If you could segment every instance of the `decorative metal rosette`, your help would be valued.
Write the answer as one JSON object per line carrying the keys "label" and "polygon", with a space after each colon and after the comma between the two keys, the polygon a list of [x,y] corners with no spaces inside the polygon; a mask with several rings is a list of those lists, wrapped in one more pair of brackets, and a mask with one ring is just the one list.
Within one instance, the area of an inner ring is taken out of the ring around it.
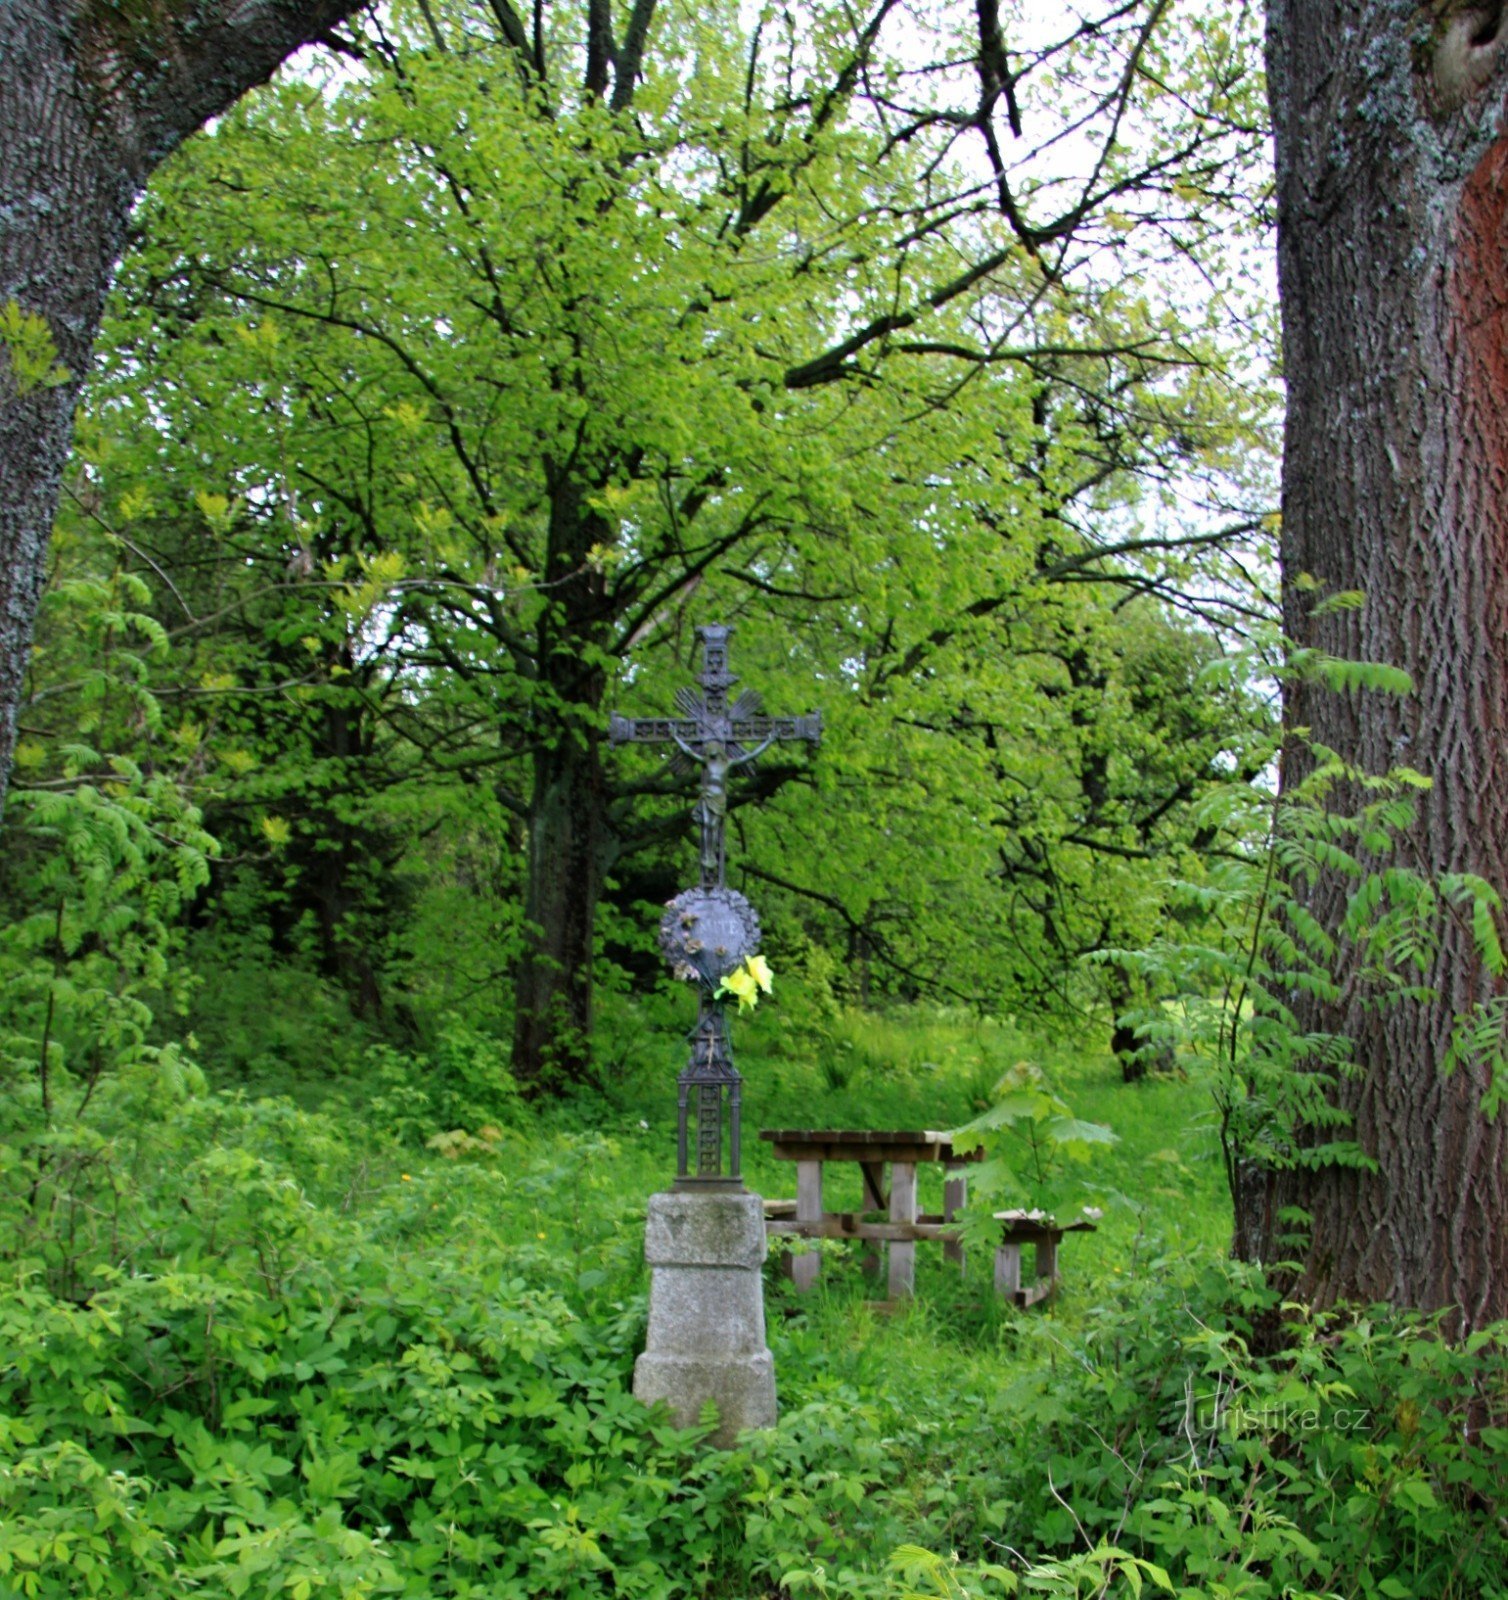
{"label": "decorative metal rosette", "polygon": [[660,928],[660,946],[675,976],[685,981],[701,982],[712,990],[760,948],[761,928],[753,905],[740,893],[725,887],[687,889],[668,903]]}

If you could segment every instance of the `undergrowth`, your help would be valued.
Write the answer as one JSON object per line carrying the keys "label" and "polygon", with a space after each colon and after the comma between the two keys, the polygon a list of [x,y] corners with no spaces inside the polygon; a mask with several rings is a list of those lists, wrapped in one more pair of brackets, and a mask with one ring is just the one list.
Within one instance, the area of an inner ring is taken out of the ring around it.
{"label": "undergrowth", "polygon": [[[488,1137],[426,1151],[413,1137],[414,1095],[393,1111],[395,1086],[463,1094],[484,1048],[459,1037],[441,1061],[386,1057],[365,1114],[212,1090],[189,1063],[149,1056],[99,1086],[82,1118],[44,1130],[15,1096],[0,1159],[0,1594],[135,1596],[675,1597],[1093,1595],[1459,1597],[1502,1594],[1505,1340],[1495,1331],[1458,1350],[1408,1317],[1295,1318],[1286,1350],[1257,1361],[1246,1334],[1273,1306],[1259,1278],[1223,1263],[1196,1226],[1174,1230],[1180,1186],[1216,1214],[1219,1172],[1197,1120],[1197,1085],[1164,1086],[1184,1107],[1179,1128],[1137,1089],[1113,1089],[1123,1140],[1098,1154],[1129,1201],[1065,1260],[1068,1290],[1051,1312],[1000,1308],[977,1255],[964,1280],[929,1259],[910,1313],[880,1316],[856,1264],[833,1255],[817,1295],[798,1300],[772,1276],[767,1300],[783,1410],[778,1427],[722,1452],[631,1398],[632,1365],[645,1327],[643,1197],[663,1178],[666,1128],[625,1103],[534,1119],[505,1099]],[[928,1104],[967,1114],[976,1081],[1030,1047],[1015,1031],[951,1029],[956,1055],[930,1076],[891,1061],[904,1029],[887,1021],[853,1077],[874,1118],[910,1123]],[[772,1119],[843,1121],[824,1088],[787,1061],[751,1092]],[[1077,1110],[1098,1116],[1113,1073],[1037,1051]]]}

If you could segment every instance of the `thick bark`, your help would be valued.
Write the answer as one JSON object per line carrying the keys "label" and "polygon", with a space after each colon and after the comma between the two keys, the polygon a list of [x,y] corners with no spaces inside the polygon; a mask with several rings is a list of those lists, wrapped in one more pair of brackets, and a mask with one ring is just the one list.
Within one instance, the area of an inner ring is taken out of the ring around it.
{"label": "thick bark", "polygon": [[271,74],[283,59],[357,7],[354,0],[167,0],[150,7],[124,7],[107,0],[44,4],[40,0],[0,0],[0,302],[46,321],[68,380],[19,394],[5,354],[0,351],[0,808],[4,803],[28,653],[60,480],[71,441],[72,419],[115,264],[124,248],[129,211],[158,163],[207,120]]}
{"label": "thick bark", "polygon": [[602,892],[606,843],[604,782],[597,734],[579,727],[536,757],[530,820],[525,912],[528,928],[515,986],[515,1021],[512,1062],[515,1076],[528,1091],[551,1090],[585,1079],[589,1071],[596,911]]}
{"label": "thick bark", "polygon": [[[1401,697],[1299,684],[1289,692],[1288,725],[1374,773],[1407,763],[1433,780],[1400,855],[1427,873],[1472,872],[1508,892],[1508,141],[1499,136],[1504,80],[1474,55],[1470,95],[1438,88],[1417,12],[1395,0],[1273,0],[1269,16],[1269,72],[1277,141],[1281,302],[1289,404],[1283,481],[1285,625],[1294,641],[1339,656],[1392,663],[1412,674],[1415,692]],[[1287,1254],[1279,1210],[1299,1206],[1313,1218],[1296,1288],[1319,1303],[1377,1299],[1433,1309],[1453,1307],[1458,1330],[1508,1315],[1508,1197],[1503,1176],[1508,1119],[1484,1117],[1485,1068],[1442,1070],[1455,1017],[1497,992],[1464,925],[1449,925],[1432,977],[1437,999],[1370,1006],[1354,960],[1342,953],[1338,1002],[1294,995],[1300,1025],[1349,1037],[1357,1069],[1333,1090],[1376,1174],[1336,1168],[1244,1175],[1238,1248],[1271,1261]],[[1316,886],[1309,909],[1334,928],[1346,888],[1332,879]],[[1316,597],[1350,589],[1364,593],[1362,607],[1313,615]],[[1495,52],[1486,13],[1451,48]],[[1298,742],[1284,781],[1297,777],[1306,759]]]}

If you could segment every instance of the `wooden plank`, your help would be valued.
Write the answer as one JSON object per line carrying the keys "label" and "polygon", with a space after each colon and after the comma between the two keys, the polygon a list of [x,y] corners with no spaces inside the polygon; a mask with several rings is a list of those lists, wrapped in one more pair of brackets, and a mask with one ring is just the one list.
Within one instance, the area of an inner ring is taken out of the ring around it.
{"label": "wooden plank", "polygon": [[934,1222],[898,1223],[864,1221],[855,1213],[827,1215],[814,1224],[792,1219],[772,1219],[766,1222],[767,1235],[895,1242],[946,1241],[958,1238],[958,1226]]}
{"label": "wooden plank", "polygon": [[[783,1198],[761,1197],[764,1217],[767,1227],[773,1220],[794,1220],[796,1202],[794,1198]],[[788,1281],[793,1280],[794,1257],[788,1248],[777,1251],[777,1273]]]}
{"label": "wooden plank", "polygon": [[1002,1230],[1001,1241],[1017,1244],[1035,1244],[1047,1239],[1055,1239],[1061,1236],[1057,1230],[1031,1227],[1015,1227]]}
{"label": "wooden plank", "polygon": [[776,1142],[772,1147],[772,1155],[777,1159],[797,1162],[810,1159],[856,1162],[870,1161],[883,1163],[900,1162],[915,1163],[921,1161],[945,1163],[973,1157],[958,1157],[945,1142],[929,1145],[918,1145],[909,1143],[853,1145],[836,1144],[824,1141]]}
{"label": "wooden plank", "polygon": [[[822,1162],[814,1160],[802,1160],[797,1166],[796,1220],[798,1227],[810,1228],[821,1224],[823,1215],[822,1206]],[[820,1256],[814,1251],[793,1259],[792,1267],[792,1282],[798,1292],[806,1292],[816,1283],[820,1270]],[[816,1237],[808,1232],[805,1237]]]}
{"label": "wooden plank", "polygon": [[898,1143],[922,1145],[945,1140],[946,1134],[928,1130],[821,1129],[775,1129],[761,1131],[759,1137],[772,1142],[831,1142],[861,1147],[865,1145],[879,1143]]}
{"label": "wooden plank", "polygon": [[995,1249],[994,1282],[996,1293],[1005,1298],[1016,1299],[1021,1292],[1020,1273],[1020,1247],[1013,1244],[1002,1244]]}
{"label": "wooden plank", "polygon": [[[860,1163],[864,1206],[869,1210],[883,1212],[888,1209],[888,1197],[885,1187],[885,1176],[883,1163],[866,1161]],[[878,1278],[882,1267],[882,1252],[878,1245],[870,1240],[870,1248],[866,1249],[860,1261],[860,1269],[867,1277]]]}
{"label": "wooden plank", "polygon": [[[967,1202],[967,1175],[959,1169],[950,1167],[945,1171],[943,1212],[944,1220],[953,1222],[958,1211],[962,1210]],[[965,1270],[965,1252],[961,1239],[944,1242],[944,1260],[956,1263],[962,1275]]]}
{"label": "wooden plank", "polygon": [[813,1222],[822,1218],[822,1162],[808,1159],[798,1164],[797,1177],[796,1218],[802,1221]]}
{"label": "wooden plank", "polygon": [[[892,1164],[889,1211],[892,1224],[903,1224],[910,1230],[917,1228],[917,1169],[914,1161],[897,1161]],[[888,1286],[890,1297],[894,1300],[914,1294],[915,1272],[915,1231],[907,1237],[890,1242]]]}
{"label": "wooden plank", "polygon": [[1002,1241],[1016,1243],[1037,1243],[1043,1240],[1058,1241],[1066,1232],[1087,1231],[1097,1231],[1094,1224],[1086,1222],[1059,1225],[1041,1222],[1006,1223],[1002,1229]]}
{"label": "wooden plank", "polygon": [[955,1152],[945,1134],[928,1130],[761,1130],[760,1137],[772,1144],[776,1159],[796,1161],[805,1159],[842,1160],[863,1162],[932,1161],[954,1164],[973,1162],[982,1158],[982,1150]]}
{"label": "wooden plank", "polygon": [[1048,1284],[1050,1288],[1055,1288],[1058,1280],[1058,1239],[1042,1239],[1035,1244],[1036,1275],[1039,1282]]}
{"label": "wooden plank", "polygon": [[1072,1231],[1097,1231],[1097,1223],[1087,1218],[1079,1218],[1066,1222],[1060,1222],[1055,1218],[1042,1213],[1023,1210],[1005,1210],[992,1213],[993,1219],[1008,1227],[1019,1227],[1064,1233]]}

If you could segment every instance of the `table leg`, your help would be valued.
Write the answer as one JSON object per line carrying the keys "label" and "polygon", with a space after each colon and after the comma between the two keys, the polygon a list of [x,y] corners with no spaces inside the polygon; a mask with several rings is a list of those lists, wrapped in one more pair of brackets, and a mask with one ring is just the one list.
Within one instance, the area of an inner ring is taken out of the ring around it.
{"label": "table leg", "polygon": [[[862,1186],[862,1211],[886,1212],[888,1205],[888,1198],[885,1192],[884,1177],[884,1164],[880,1162],[860,1162]],[[862,1255],[860,1261],[861,1271],[872,1277],[878,1277],[881,1266],[880,1246],[871,1244]]]}
{"label": "table leg", "polygon": [[1057,1255],[1058,1241],[1056,1237],[1040,1239],[1035,1248],[1036,1272],[1038,1283],[1049,1285],[1052,1291],[1056,1290],[1058,1275]]}
{"label": "table leg", "polygon": [[[797,1161],[797,1202],[796,1219],[798,1223],[820,1224],[823,1216],[822,1199],[822,1162],[818,1160]],[[820,1270],[820,1256],[815,1249],[792,1259],[791,1278],[797,1292],[805,1292],[815,1284]]]}
{"label": "table leg", "polygon": [[1004,1244],[997,1247],[995,1254],[994,1279],[996,1292],[1002,1297],[1011,1300],[1017,1299],[1021,1290],[1021,1269],[1020,1248],[1019,1244]]}
{"label": "table leg", "polygon": [[[894,1162],[891,1167],[890,1221],[915,1223],[917,1216],[917,1168],[914,1162]],[[891,1299],[910,1298],[914,1293],[915,1261],[915,1243],[911,1240],[893,1240],[889,1246],[889,1294]]]}
{"label": "table leg", "polygon": [[[947,1168],[945,1174],[943,1210],[944,1222],[951,1223],[955,1221],[956,1215],[967,1203],[967,1178],[965,1169]],[[961,1240],[949,1240],[944,1242],[944,1259],[957,1264],[962,1275],[965,1269],[965,1252]]]}

